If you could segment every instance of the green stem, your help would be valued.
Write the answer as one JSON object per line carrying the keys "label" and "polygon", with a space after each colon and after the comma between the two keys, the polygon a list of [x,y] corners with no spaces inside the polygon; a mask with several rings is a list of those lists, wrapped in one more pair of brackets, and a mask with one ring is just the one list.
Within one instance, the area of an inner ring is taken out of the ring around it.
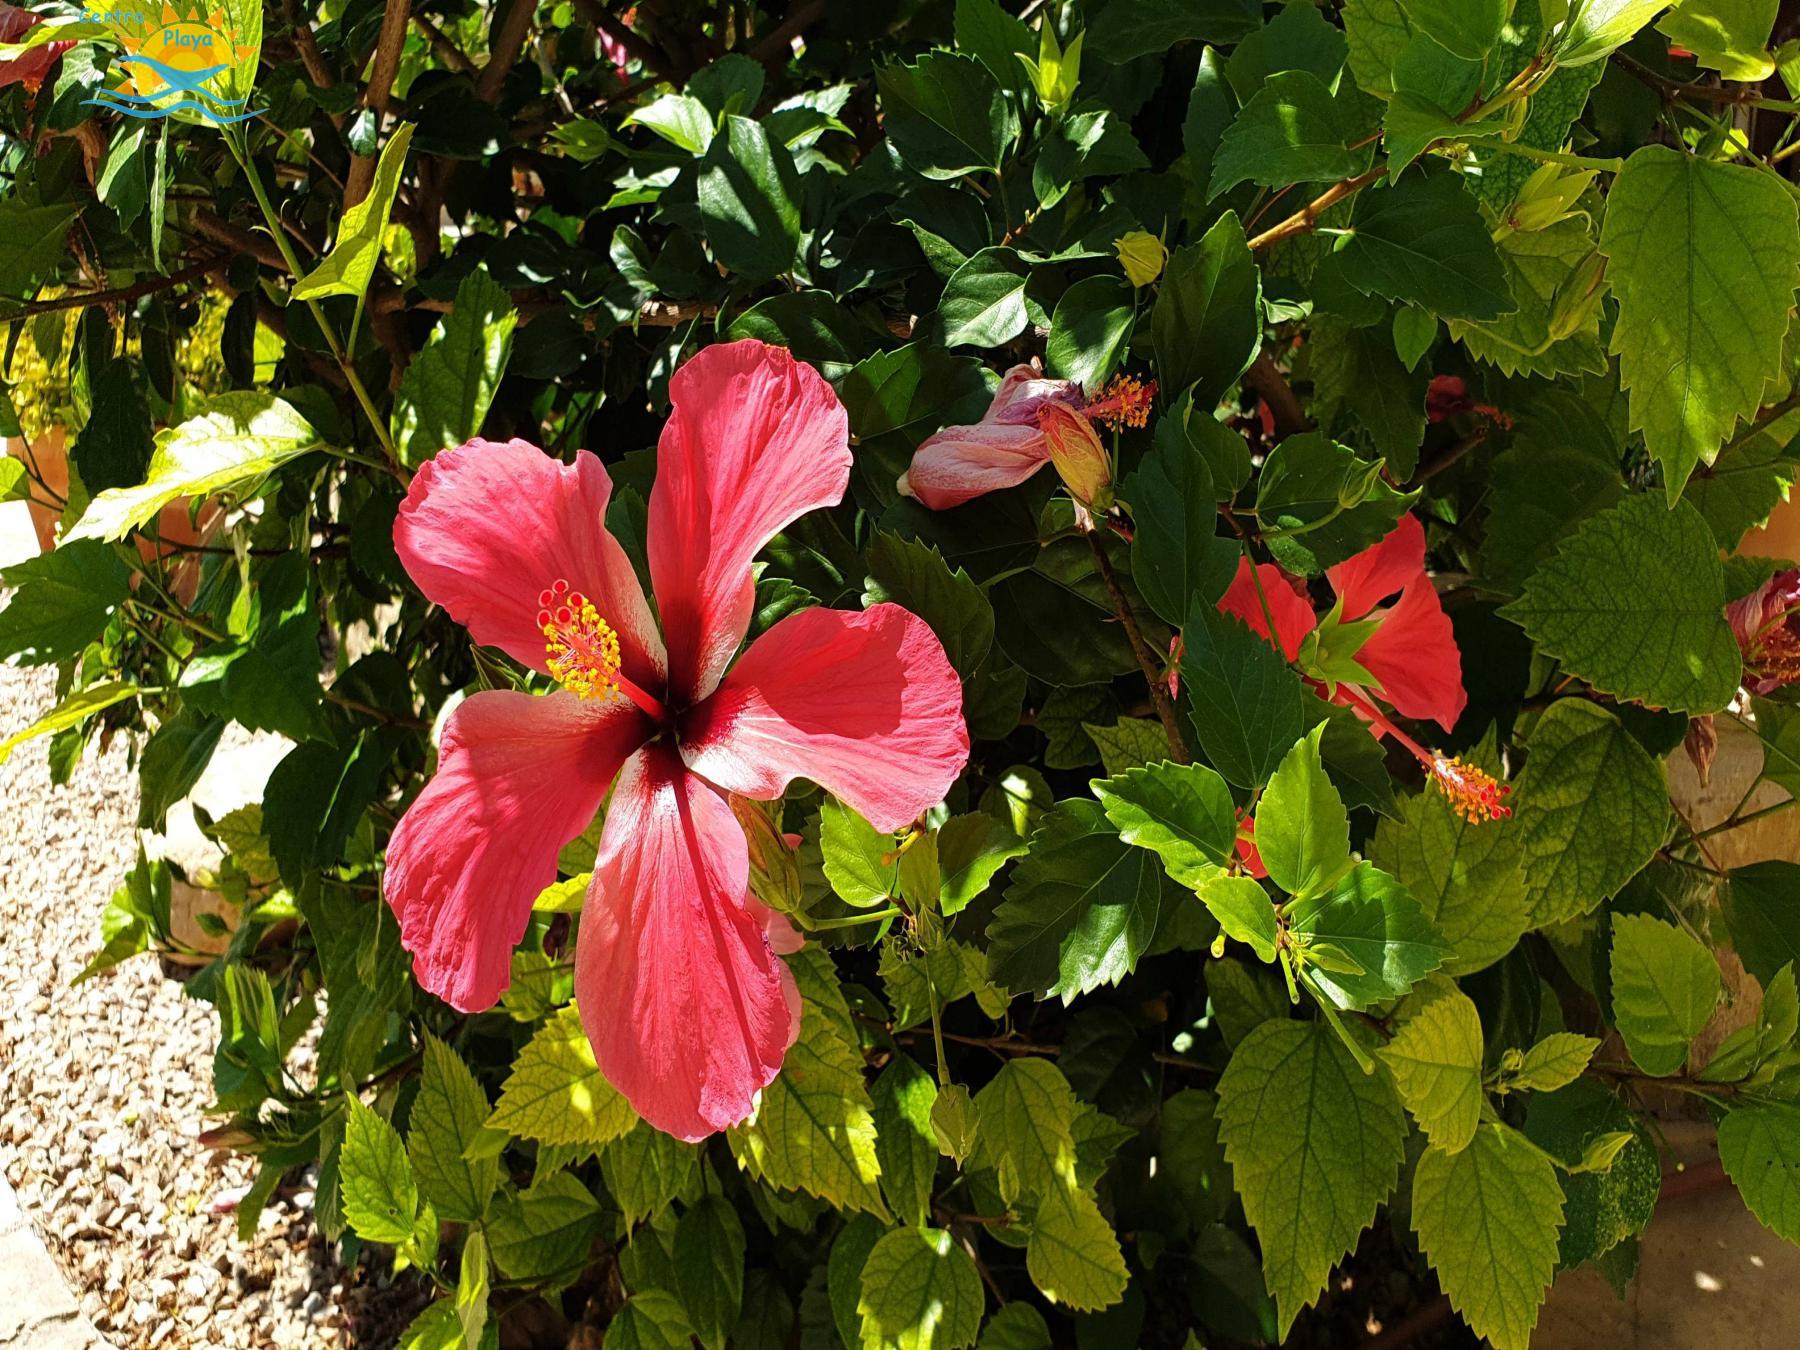
{"label": "green stem", "polygon": [[927,985],[938,1077],[940,1088],[947,1088],[951,1084],[941,1025],[940,1010],[935,984],[931,977],[929,964],[926,968]]}
{"label": "green stem", "polygon": [[1492,149],[1541,162],[1604,172],[1618,173],[1624,168],[1623,158],[1599,158],[1539,149],[1524,144],[1498,140],[1479,142],[1481,149]]}
{"label": "green stem", "polygon": [[1717,824],[1695,832],[1693,838],[1697,840],[1732,830],[1762,818],[1787,810],[1796,804],[1794,799],[1790,798],[1774,804],[1760,808],[1745,815],[1731,817]]}
{"label": "green stem", "polygon": [[903,911],[895,907],[889,907],[854,915],[822,920],[809,920],[802,926],[807,932],[843,929],[867,923],[883,921],[893,918],[903,917]]}
{"label": "green stem", "polygon": [[[308,299],[306,303],[388,461],[382,468],[394,474],[403,484],[410,481],[385,425],[349,354],[317,300]],[[226,135],[226,144],[247,179],[267,227],[291,275],[297,280],[302,276],[302,269],[250,157],[247,136],[240,131],[238,136]],[[359,297],[358,314],[360,319],[361,301]]]}

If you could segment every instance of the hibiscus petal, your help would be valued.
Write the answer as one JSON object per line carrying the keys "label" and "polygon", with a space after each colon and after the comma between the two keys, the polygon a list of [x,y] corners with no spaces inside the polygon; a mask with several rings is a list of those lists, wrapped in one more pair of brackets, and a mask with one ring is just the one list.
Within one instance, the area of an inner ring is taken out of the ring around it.
{"label": "hibiscus petal", "polygon": [[859,613],[825,608],[803,610],[776,623],[749,648],[713,696],[691,714],[681,733],[682,753],[692,769],[720,787],[764,801],[779,796],[794,778],[805,777],[827,789],[884,831],[900,829],[942,799],[968,759],[969,741],[963,717],[961,684],[935,634],[925,622],[896,604],[879,604]]}
{"label": "hibiscus petal", "polygon": [[921,442],[906,473],[901,477],[898,489],[933,510],[948,510],[981,495],[1018,485],[1050,461],[1047,440],[1037,426],[985,422],[973,425],[947,427]]}
{"label": "hibiscus petal", "polygon": [[577,944],[575,988],[583,1022],[603,1074],[651,1125],[684,1140],[695,1141],[746,1118],[757,1093],[777,1075],[795,1022],[783,966],[764,932],[762,909],[747,900],[748,860],[744,836],[725,799],[689,771],[668,745],[653,742],[627,761],[613,793]]}
{"label": "hibiscus petal", "polygon": [[712,691],[748,629],[753,603],[752,560],[769,539],[806,511],[838,503],[847,485],[850,466],[847,414],[824,378],[782,348],[747,340],[705,348],[678,370],[669,384],[673,410],[659,441],[657,473],[649,504],[648,546],[650,568],[669,649],[670,691],[678,703],[698,701]]}
{"label": "hibiscus petal", "polygon": [[663,645],[632,565],[603,523],[612,483],[596,456],[578,451],[574,465],[564,465],[523,440],[493,442],[477,439],[428,460],[415,475],[393,526],[396,548],[402,563],[426,596],[467,627],[476,643],[497,647],[538,672],[547,673],[544,635],[536,624],[539,593],[560,578],[587,596],[619,636],[624,673],[640,685],[660,687],[664,665]]}
{"label": "hibiscus petal", "polygon": [[1384,600],[1398,593],[1424,571],[1425,537],[1422,525],[1412,514],[1402,516],[1394,529],[1378,543],[1329,569],[1327,574],[1335,593],[1342,602],[1346,620],[1359,619]]}
{"label": "hibiscus petal", "polygon": [[624,700],[584,701],[560,691],[541,698],[510,691],[486,691],[469,696],[445,721],[437,772],[400,821],[389,842],[384,887],[420,984],[464,1013],[490,1008],[509,983],[511,953],[525,932],[533,899],[556,878],[557,851],[585,829],[599,808],[615,771],[653,730],[648,720]]}
{"label": "hibiscus petal", "polygon": [[[1274,564],[1259,564],[1253,580],[1248,559],[1240,558],[1237,574],[1216,607],[1223,613],[1234,615],[1265,639],[1278,646],[1288,661],[1296,660],[1303,640],[1317,623],[1310,601],[1296,592],[1286,573]],[[1279,643],[1270,638],[1268,616],[1273,616]],[[1262,603],[1266,596],[1268,608],[1267,617]]]}
{"label": "hibiscus petal", "polygon": [[1453,728],[1468,700],[1463,686],[1460,656],[1450,621],[1429,579],[1421,571],[1405,588],[1398,603],[1380,615],[1378,626],[1357,654],[1357,659],[1375,679],[1380,695],[1404,717],[1435,720],[1447,731]]}

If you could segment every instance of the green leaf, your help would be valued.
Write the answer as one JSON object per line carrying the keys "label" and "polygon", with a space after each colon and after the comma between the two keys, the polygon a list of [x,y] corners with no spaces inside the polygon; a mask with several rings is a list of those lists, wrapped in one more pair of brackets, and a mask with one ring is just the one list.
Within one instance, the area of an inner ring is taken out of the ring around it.
{"label": "green leaf", "polygon": [[1768,46],[1779,11],[1779,0],[1681,0],[1656,26],[1675,45],[1692,52],[1698,65],[1718,71],[1723,80],[1759,82],[1774,74],[1776,65]]}
{"label": "green leaf", "polygon": [[1490,320],[1515,309],[1498,253],[1475,200],[1463,188],[1458,174],[1443,171],[1406,174],[1396,181],[1365,189],[1356,199],[1349,230],[1336,255],[1345,279],[1362,293],[1413,304],[1448,319]]}
{"label": "green leaf", "polygon": [[1249,945],[1261,961],[1267,963],[1275,961],[1279,934],[1275,909],[1270,897],[1259,882],[1249,876],[1229,875],[1217,871],[1196,886],[1197,893],[1226,936]]}
{"label": "green leaf", "polygon": [[[1499,256],[1517,309],[1499,318],[1480,323],[1451,320],[1448,331],[1477,358],[1495,365],[1503,374],[1554,375],[1605,372],[1607,364],[1600,337],[1602,283],[1582,270],[1596,248],[1587,221],[1572,216],[1539,230],[1514,230],[1499,242]],[[1571,332],[1566,314],[1591,293],[1595,297]]]}
{"label": "green leaf", "polygon": [[[1394,350],[1394,342],[1382,327],[1353,328],[1318,319],[1306,349],[1314,385],[1314,411],[1322,426],[1331,427],[1339,409],[1347,408],[1364,430],[1376,454],[1386,460],[1392,477],[1403,482],[1414,474],[1427,423],[1425,400],[1429,380],[1427,371],[1409,372]],[[1436,332],[1436,319],[1427,316],[1427,345]],[[1396,311],[1396,320],[1422,312],[1405,306]]]}
{"label": "green leaf", "polygon": [[1348,61],[1358,87],[1367,93],[1380,97],[1392,92],[1391,72],[1414,34],[1400,0],[1346,0],[1341,14],[1348,47]]}
{"label": "green leaf", "polygon": [[21,561],[0,571],[0,580],[14,592],[0,614],[0,660],[16,660],[19,664],[36,665],[70,660],[101,637],[113,612],[130,594],[130,573],[124,564],[104,543],[91,540],[61,543],[54,551]]}
{"label": "green leaf", "polygon": [[690,1197],[700,1191],[699,1147],[674,1139],[640,1120],[625,1134],[605,1146],[601,1154],[601,1170],[608,1189],[627,1222],[636,1225],[665,1209],[674,1199]]}
{"label": "green leaf", "polygon": [[688,1209],[675,1228],[674,1261],[680,1298],[695,1334],[709,1350],[722,1350],[728,1334],[737,1322],[743,1299],[745,1236],[739,1217],[729,1201],[710,1195]]}
{"label": "green leaf", "polygon": [[1711,953],[1690,935],[1675,926],[1645,915],[1614,914],[1611,966],[1612,1015],[1634,1062],[1645,1072],[1660,1077],[1677,1073],[1687,1058],[1689,1043],[1705,1027],[1719,998],[1722,986],[1718,966]]}
{"label": "green leaf", "polygon": [[1456,56],[1472,61],[1480,61],[1499,40],[1513,8],[1513,0],[1400,0],[1400,8],[1415,30],[1425,35]]}
{"label": "green leaf", "polygon": [[1090,783],[1106,815],[1126,843],[1155,852],[1169,876],[1182,885],[1196,890],[1232,860],[1235,851],[1236,813],[1230,790],[1219,774],[1205,766],[1160,762]]}
{"label": "green leaf", "polygon": [[543,1143],[603,1145],[624,1135],[638,1120],[630,1105],[601,1075],[575,1005],[562,1007],[537,1030],[515,1061],[486,1127]]}
{"label": "green leaf", "polygon": [[1406,1118],[1386,1077],[1366,1074],[1324,1022],[1275,1021],[1261,1023],[1238,1045],[1219,1084],[1219,1135],[1247,1216],[1262,1246],[1265,1280],[1278,1308],[1278,1334],[1284,1338],[1301,1309],[1322,1291],[1332,1265],[1350,1250],[1395,1185],[1406,1139]]}
{"label": "green leaf", "polygon": [[138,486],[110,489],[96,495],[65,542],[88,538],[114,540],[150,522],[167,505],[181,497],[202,498],[232,489],[233,493],[296,458],[323,447],[322,440],[310,424],[289,404],[265,392],[240,391],[218,395],[204,405],[201,411],[158,434],[146,481]]}
{"label": "green leaf", "polygon": [[1223,136],[1214,157],[1208,195],[1211,200],[1246,180],[1265,187],[1283,187],[1296,183],[1338,180],[1354,175],[1366,160],[1364,155],[1347,147],[1358,131],[1349,113],[1315,74],[1304,70],[1285,70],[1270,77],[1240,111]]}
{"label": "green leaf", "polygon": [[1283,6],[1268,23],[1238,43],[1227,64],[1228,81],[1240,100],[1248,100],[1268,77],[1285,69],[1308,69],[1330,88],[1335,85],[1346,59],[1347,43],[1342,33],[1314,5]]}
{"label": "green leaf", "polygon": [[728,116],[706,152],[695,187],[706,238],[718,263],[750,281],[769,281],[794,267],[800,239],[800,182],[787,147],[771,141],[763,125],[746,117]]}
{"label": "green leaf", "polygon": [[1206,758],[1231,782],[1241,787],[1261,786],[1303,732],[1301,684],[1278,651],[1234,617],[1220,614],[1210,601],[1195,606],[1183,631],[1182,683],[1190,715]]}
{"label": "green leaf", "polygon": [[1722,907],[1731,942],[1747,970],[1768,990],[1780,969],[1800,956],[1800,864],[1786,861],[1764,861],[1733,869],[1723,887]]}
{"label": "green leaf", "polygon": [[454,1305],[465,1345],[481,1343],[488,1321],[490,1292],[487,1241],[485,1233],[478,1228],[468,1235],[460,1256],[458,1284],[454,1296]]}
{"label": "green leaf", "polygon": [[1484,1043],[1479,1013],[1472,1000],[1448,981],[1435,980],[1424,985],[1404,1009],[1405,1019],[1390,1040],[1377,1048],[1377,1055],[1393,1073],[1397,1090],[1433,1148],[1447,1155],[1462,1151],[1475,1136],[1483,1108],[1482,1078]]}
{"label": "green leaf", "polygon": [[938,1096],[936,1080],[908,1055],[898,1053],[876,1080],[871,1093],[877,1130],[877,1155],[881,1168],[882,1189],[900,1222],[918,1227],[928,1223],[939,1151],[930,1118]]}
{"label": "green leaf", "polygon": [[799,1038],[788,1052],[781,1074],[764,1090],[752,1117],[729,1132],[730,1146],[742,1169],[774,1188],[805,1191],[840,1209],[862,1210],[884,1220],[889,1216],[878,1186],[879,1172],[872,1104],[864,1081],[862,1053],[813,998],[805,997]]}
{"label": "green leaf", "polygon": [[677,94],[665,94],[633,112],[623,120],[621,127],[644,126],[669,143],[695,156],[707,153],[714,134],[714,116],[698,98]]}
{"label": "green leaf", "polygon": [[1663,466],[1666,495],[1675,502],[1697,462],[1711,463],[1739,418],[1754,415],[1767,386],[1782,372],[1782,347],[1800,278],[1800,223],[1794,199],[1776,177],[1656,145],[1633,152],[1610,190],[1600,247],[1610,262],[1608,278],[1619,307],[1611,342],[1630,401],[1630,428],[1642,431],[1650,454]]}
{"label": "green leaf", "polygon": [[603,1344],[604,1350],[691,1350],[694,1333],[680,1302],[673,1294],[661,1289],[648,1289],[633,1295],[619,1310],[607,1327]]}
{"label": "green leaf", "polygon": [[1420,494],[1398,492],[1382,477],[1382,463],[1367,461],[1319,431],[1286,437],[1267,457],[1258,486],[1257,513],[1275,559],[1291,571],[1313,576],[1382,540]]}
{"label": "green leaf", "polygon": [[1574,1081],[1583,1073],[1601,1042],[1595,1038],[1574,1033],[1558,1032],[1545,1037],[1525,1051],[1519,1068],[1511,1079],[1510,1085],[1513,1089],[1552,1092]]}
{"label": "green leaf", "polygon": [[484,1156],[495,1141],[484,1125],[490,1111],[487,1096],[465,1063],[442,1041],[427,1035],[420,1086],[409,1117],[408,1149],[421,1193],[445,1219],[468,1223],[479,1222],[499,1180],[498,1157]]}
{"label": "green leaf", "polygon": [[1261,7],[1255,0],[1110,0],[1089,29],[1089,50],[1101,60],[1118,65],[1148,54],[1161,54],[1176,43],[1187,41],[1230,43],[1249,35],[1260,25]]}
{"label": "green leaf", "polygon": [[1452,1304],[1477,1334],[1486,1337],[1497,1350],[1526,1350],[1556,1264],[1559,1231],[1563,1217],[1563,1196],[1553,1163],[1515,1131],[1501,1124],[1482,1125],[1470,1146],[1452,1156],[1433,1146],[1423,1153],[1415,1170],[1412,1200],[1414,1225],[1421,1244]]}
{"label": "green leaf", "polygon": [[907,166],[928,178],[949,180],[977,170],[996,172],[1019,132],[1019,116],[992,75],[975,58],[931,51],[912,64],[895,64],[877,69],[876,79],[884,126],[897,153]]}
{"label": "green leaf", "polygon": [[581,1272],[602,1224],[602,1207],[583,1184],[566,1170],[540,1175],[529,1189],[514,1193],[508,1187],[494,1202],[488,1226],[494,1264],[509,1279],[543,1281],[565,1286]]}
{"label": "green leaf", "polygon": [[186,797],[208,765],[224,728],[224,721],[189,708],[162,724],[144,745],[139,762],[140,795],[138,828],[165,831],[167,810]]}
{"label": "green leaf", "polygon": [[1564,67],[1574,67],[1604,59],[1627,42],[1654,17],[1668,6],[1669,0],[1571,0],[1568,20],[1553,50],[1555,64]]}
{"label": "green leaf", "polygon": [[[988,588],[996,619],[996,637],[1002,651],[1029,674],[1050,684],[1066,687],[1099,684],[1138,666],[1113,609],[1104,584],[1096,572],[1089,543],[1064,537],[1042,548],[1029,569],[1008,574]],[[1148,609],[1134,603],[1134,613],[1147,642],[1158,648],[1167,641],[1166,630]],[[1107,545],[1115,571],[1124,573],[1125,544],[1117,541]]]}
{"label": "green leaf", "polygon": [[998,1308],[985,1324],[978,1345],[978,1350],[1053,1350],[1050,1333],[1042,1314],[1027,1303],[1015,1301]]}
{"label": "green leaf", "polygon": [[1018,57],[1038,51],[1038,40],[1026,25],[993,0],[957,0],[954,19],[955,45],[958,51],[975,56],[1004,87],[1022,92],[1027,88],[1027,75]]}
{"label": "green leaf", "polygon": [[1007,860],[1023,855],[1028,846],[1004,824],[984,812],[949,817],[940,828],[937,838],[941,876],[939,908],[946,917],[953,916],[984,894],[994,875]]}
{"label": "green leaf", "polygon": [[938,316],[943,326],[944,343],[949,346],[969,345],[992,347],[1003,345],[1022,332],[1028,321],[1024,292],[1029,275],[1017,252],[1009,247],[983,248],[960,266],[947,282],[939,302]]}
{"label": "green leaf", "polygon": [[1671,816],[1662,771],[1612,713],[1582,699],[1558,700],[1540,719],[1530,738],[1531,755],[1518,786],[1515,825],[1524,859],[1532,928],[1589,913],[1646,865],[1667,837]]}
{"label": "green leaf", "polygon": [[992,979],[1013,991],[1060,995],[1065,1003],[1103,984],[1117,984],[1136,964],[1153,939],[1162,907],[1163,870],[1153,855],[1125,844],[1094,800],[1072,799],[1060,803],[1042,819],[1030,839],[1030,853],[1015,866],[1002,901],[988,927]]}
{"label": "green leaf", "polygon": [[[1440,934],[1429,924],[1416,900],[1393,878],[1367,862],[1359,862],[1337,880],[1328,893],[1298,901],[1291,911],[1291,928],[1301,939],[1309,957],[1308,977],[1312,985],[1341,1007],[1354,1009],[1401,996],[1442,962],[1449,948]],[[1328,954],[1347,955],[1360,971],[1328,965],[1314,953],[1322,944]],[[1265,798],[1257,833],[1259,848],[1263,837],[1261,818],[1267,807]]]}
{"label": "green leaf", "polygon": [[1079,1311],[1097,1311],[1121,1300],[1128,1280],[1127,1268],[1112,1229],[1088,1190],[1060,1187],[1043,1194],[1033,1214],[1026,1268],[1036,1286],[1052,1301]]}
{"label": "green leaf", "polygon": [[948,1231],[920,1227],[895,1229],[882,1236],[869,1253],[861,1273],[857,1310],[862,1319],[862,1345],[868,1350],[950,1350],[975,1345],[986,1295],[973,1262]]}
{"label": "green leaf", "polygon": [[293,286],[292,299],[304,301],[335,295],[366,296],[382,251],[382,240],[398,190],[414,126],[404,121],[397,126],[382,149],[371,185],[362,200],[344,210],[332,249],[315,269]]}
{"label": "green leaf", "polygon": [[1218,532],[1217,487],[1202,450],[1190,438],[1186,420],[1192,405],[1184,401],[1158,422],[1154,445],[1124,485],[1123,498],[1131,503],[1136,529],[1131,550],[1133,580],[1149,607],[1168,623],[1180,626],[1195,599],[1214,601],[1226,590],[1237,564],[1238,549]]}
{"label": "green leaf", "polygon": [[985,594],[961,567],[952,570],[934,546],[885,531],[876,533],[863,552],[868,571],[862,596],[865,606],[881,602],[897,603],[926,621],[938,637],[953,667],[966,679],[974,675],[991,650],[994,628],[993,609]]}
{"label": "green leaf", "polygon": [[1522,596],[1500,612],[1524,628],[1546,654],[1598,690],[1655,707],[1699,713],[1722,709],[1735,694],[1741,674],[1741,656],[1724,613],[1724,580],[1716,543],[1702,516],[1686,502],[1667,509],[1655,496],[1639,494],[1580,523],[1527,581]]}
{"label": "green leaf", "polygon": [[1056,304],[1045,349],[1045,356],[1051,375],[1075,381],[1088,390],[1099,390],[1123,363],[1137,320],[1134,288],[1113,276],[1097,275],[1080,280],[1066,290]]}
{"label": "green leaf", "polygon": [[1728,443],[1711,466],[1695,473],[1688,483],[1684,498],[1698,509],[1722,549],[1735,550],[1746,532],[1767,522],[1774,507],[1789,499],[1792,487],[1800,478],[1800,459],[1773,437],[1760,433],[1745,440]]}
{"label": "green leaf", "polygon": [[420,1200],[402,1139],[392,1125],[350,1093],[346,1097],[348,1113],[340,1159],[344,1213],[353,1230],[364,1240],[396,1245],[411,1238]]}
{"label": "green leaf", "polygon": [[[142,376],[131,362],[119,361],[105,365],[90,375],[92,409],[69,454],[89,492],[133,485],[144,476],[153,444],[152,422]],[[21,463],[9,460],[5,464],[24,469]]]}
{"label": "green leaf", "polygon": [[394,399],[392,435],[404,463],[415,467],[440,451],[459,446],[479,433],[506,369],[518,316],[509,296],[481,267],[470,271],[459,284],[452,310],[436,327],[424,347],[407,368]]}
{"label": "green leaf", "polygon": [[138,686],[126,682],[110,681],[90,686],[67,696],[55,707],[22,729],[0,740],[0,764],[4,764],[18,746],[38,736],[60,732],[80,725],[95,713],[138,694]]}
{"label": "green leaf", "polygon": [[833,797],[825,796],[820,805],[820,843],[824,876],[840,900],[864,908],[890,904],[898,886],[896,866],[890,859],[895,850],[894,837],[876,830],[865,818]]}
{"label": "green leaf", "polygon": [[35,283],[52,271],[59,262],[68,256],[68,232],[78,213],[77,207],[60,204],[31,205],[18,194],[12,192],[0,205],[0,298],[24,300],[28,297]]}
{"label": "green leaf", "polygon": [[1198,241],[1174,249],[1169,256],[1151,317],[1151,335],[1162,396],[1172,404],[1191,387],[1194,408],[1207,415],[1255,359],[1262,342],[1260,271],[1248,247],[1245,232],[1235,212],[1227,211]]}
{"label": "green leaf", "polygon": [[1483,969],[1505,956],[1532,924],[1533,910],[1523,865],[1523,823],[1519,818],[1472,823],[1459,816],[1443,793],[1429,789],[1408,799],[1399,818],[1380,821],[1369,856],[1381,867],[1395,875],[1418,902],[1427,920],[1442,934],[1451,948],[1443,963],[1446,974],[1460,975]]}
{"label": "green leaf", "polygon": [[1348,818],[1339,794],[1325,774],[1320,749],[1324,728],[1323,722],[1291,747],[1270,779],[1257,811],[1256,845],[1272,881],[1293,897],[1319,895],[1342,875],[1350,864]]}
{"label": "green leaf", "polygon": [[1169,753],[1168,739],[1158,722],[1146,718],[1124,717],[1109,727],[1084,722],[1083,730],[1098,750],[1107,774],[1116,774],[1166,758]]}
{"label": "green leaf", "polygon": [[1784,1102],[1741,1105],[1730,1111],[1719,1125],[1718,1144],[1721,1162],[1753,1214],[1767,1227],[1788,1242],[1800,1242],[1800,1108]]}

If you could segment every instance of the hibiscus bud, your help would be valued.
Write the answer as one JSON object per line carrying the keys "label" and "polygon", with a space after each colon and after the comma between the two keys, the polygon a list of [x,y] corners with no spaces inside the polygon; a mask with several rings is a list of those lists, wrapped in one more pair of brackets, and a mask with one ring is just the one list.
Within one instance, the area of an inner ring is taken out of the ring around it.
{"label": "hibiscus bud", "polygon": [[1569,171],[1558,165],[1546,164],[1535,172],[1521,189],[1506,213],[1505,224],[1509,231],[1533,231],[1545,229],[1570,214],[1575,204],[1593,183],[1597,172],[1590,170]]}
{"label": "hibiscus bud", "polygon": [[754,897],[772,909],[788,913],[799,912],[803,899],[799,872],[794,851],[788,844],[772,812],[780,809],[781,802],[763,803],[733,793],[729,799],[730,806],[744,832],[749,854],[749,889]]}
{"label": "hibiscus bud", "polygon": [[967,1088],[960,1084],[950,1084],[941,1089],[931,1109],[930,1120],[940,1153],[960,1164],[969,1157],[975,1143],[977,1123],[976,1111]]}
{"label": "hibiscus bud", "polygon": [[1038,417],[1050,456],[1061,478],[1078,505],[1093,512],[1105,512],[1113,502],[1111,458],[1087,417],[1065,404],[1052,401],[1041,406]]}
{"label": "hibiscus bud", "polygon": [[1605,292],[1604,283],[1606,260],[1597,250],[1590,253],[1557,287],[1552,298],[1547,334],[1553,340],[1562,340],[1578,332],[1596,313]]}
{"label": "hibiscus bud", "polygon": [[1142,230],[1133,230],[1115,239],[1115,250],[1127,277],[1136,288],[1147,285],[1161,275],[1168,257],[1167,248],[1161,239]]}
{"label": "hibiscus bud", "polygon": [[1684,740],[1684,749],[1697,774],[1700,785],[1704,788],[1709,784],[1711,768],[1718,748],[1719,739],[1712,713],[1705,714],[1691,719]]}

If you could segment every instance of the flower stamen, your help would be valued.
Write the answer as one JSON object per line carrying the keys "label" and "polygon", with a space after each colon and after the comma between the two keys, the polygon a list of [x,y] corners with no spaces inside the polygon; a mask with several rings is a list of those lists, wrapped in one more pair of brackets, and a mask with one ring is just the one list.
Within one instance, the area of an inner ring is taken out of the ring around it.
{"label": "flower stamen", "polygon": [[1118,375],[1112,381],[1103,397],[1086,405],[1082,410],[1089,420],[1116,430],[1128,427],[1144,427],[1148,421],[1156,389],[1156,381],[1142,382],[1128,375]]}
{"label": "flower stamen", "polygon": [[605,699],[620,694],[619,674],[622,662],[618,636],[591,601],[560,578],[539,594],[538,626],[545,636],[549,671],[561,686],[583,699]]}
{"label": "flower stamen", "polygon": [[1511,790],[1510,785],[1498,782],[1491,774],[1458,758],[1434,755],[1429,766],[1430,778],[1448,799],[1454,812],[1471,825],[1498,820],[1512,816],[1512,808],[1503,802]]}

